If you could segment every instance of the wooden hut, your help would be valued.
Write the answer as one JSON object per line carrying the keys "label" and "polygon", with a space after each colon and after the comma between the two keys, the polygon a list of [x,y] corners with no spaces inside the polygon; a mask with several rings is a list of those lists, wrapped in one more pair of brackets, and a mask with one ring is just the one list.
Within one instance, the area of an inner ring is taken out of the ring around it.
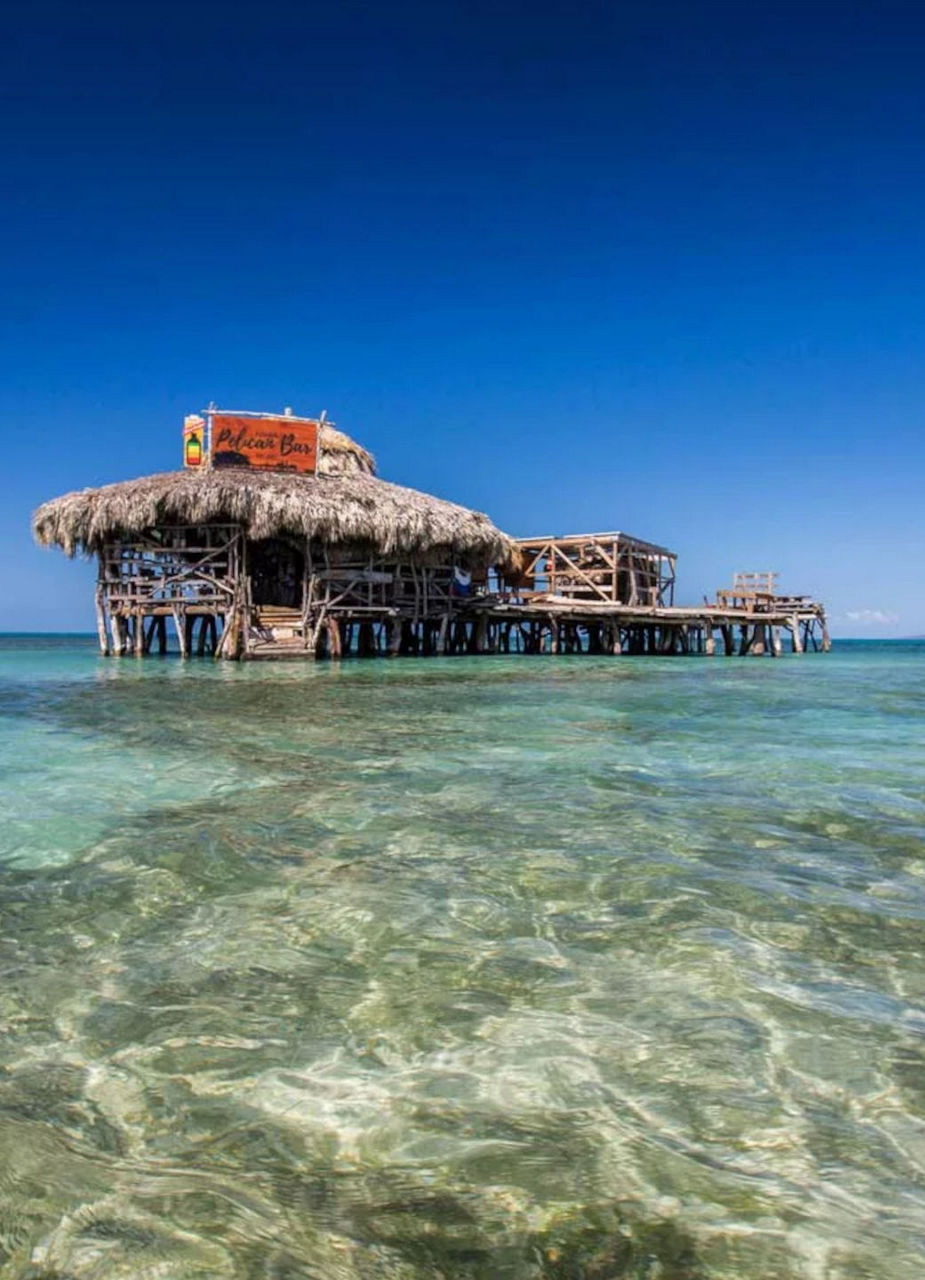
{"label": "wooden hut", "polygon": [[[169,630],[175,630],[181,654],[208,653],[227,658],[326,653],[336,657],[351,646],[360,652],[399,652],[413,630],[416,651],[441,652],[454,609],[454,574],[484,575],[488,568],[517,562],[517,546],[482,513],[377,478],[371,454],[326,422],[281,415],[235,415],[236,435],[224,427],[225,445],[211,414],[186,420],[186,469],[69,493],[44,504],[34,513],[33,530],[38,543],[98,558],[96,606],[100,647],[107,654],[166,652]],[[263,437],[283,447],[298,463],[279,463]]]}
{"label": "wooden hut", "polygon": [[522,563],[515,585],[519,599],[540,601],[558,598],[594,604],[664,607],[674,604],[677,555],[668,549],[621,532],[574,535],[516,539]]}
{"label": "wooden hut", "polygon": [[321,417],[223,412],[211,407],[183,423],[183,470],[78,491],[46,503],[33,514],[37,542],[97,558],[96,610],[100,646],[104,654],[166,652],[172,630],[182,655],[246,658],[359,654],[511,653],[714,654],[719,630],[726,654],[782,653],[781,633],[790,630],[794,651],[830,647],[824,607],[808,597],[780,595],[774,574],[739,574],[711,605],[674,605],[677,556],[666,547],[618,532],[511,539],[481,513],[378,479],[372,455]]}

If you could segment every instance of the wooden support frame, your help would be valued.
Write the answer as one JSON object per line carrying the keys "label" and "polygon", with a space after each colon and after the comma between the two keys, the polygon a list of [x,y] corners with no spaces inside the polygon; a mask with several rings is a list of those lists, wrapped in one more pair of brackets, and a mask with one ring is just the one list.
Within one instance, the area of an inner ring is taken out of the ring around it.
{"label": "wooden support frame", "polygon": [[95,600],[98,643],[102,654],[143,656],[167,650],[167,625],[171,621],[182,658],[344,657],[354,651],[364,656],[510,653],[589,654],[716,654],[716,631],[722,635],[725,654],[783,655],[782,631],[790,632],[795,653],[831,646],[824,608],[808,597],[777,595],[774,575],[738,575],[720,602],[687,609],[672,605],[677,557],[667,549],[618,533],[521,540],[526,569],[517,584],[475,575],[475,592],[459,596],[451,551],[439,562],[377,556],[366,547],[332,546],[295,537],[286,539],[303,556],[300,585],[287,605],[256,605],[249,567],[257,559],[242,527],[226,522],[213,525],[175,525],[154,528],[124,541],[111,540],[100,547]]}
{"label": "wooden support frame", "polygon": [[517,541],[522,557],[523,567],[515,583],[511,584],[513,597],[521,600],[538,599],[568,599],[636,606],[664,607],[673,604],[677,556],[667,549],[623,533],[599,533],[561,537],[524,538]]}
{"label": "wooden support frame", "polygon": [[130,650],[138,657],[151,652],[156,635],[160,652],[166,651],[166,620],[172,617],[182,657],[190,654],[190,629],[199,618],[201,649],[227,656],[228,645],[218,640],[219,623],[225,631],[239,609],[244,542],[242,530],[237,525],[226,523],[210,525],[174,525],[155,527],[130,539],[106,541],[99,550],[95,599],[100,652],[121,656]]}

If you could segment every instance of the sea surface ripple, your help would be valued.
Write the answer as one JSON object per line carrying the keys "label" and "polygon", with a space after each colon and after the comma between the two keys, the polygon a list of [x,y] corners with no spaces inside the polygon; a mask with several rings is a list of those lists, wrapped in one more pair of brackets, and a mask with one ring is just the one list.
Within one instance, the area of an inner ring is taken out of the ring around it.
{"label": "sea surface ripple", "polygon": [[832,654],[775,659],[493,658],[253,666],[100,659],[82,639],[0,639],[0,1275],[6,1280],[212,1280],[431,1280],[920,1280],[925,1273],[925,643],[837,644]]}

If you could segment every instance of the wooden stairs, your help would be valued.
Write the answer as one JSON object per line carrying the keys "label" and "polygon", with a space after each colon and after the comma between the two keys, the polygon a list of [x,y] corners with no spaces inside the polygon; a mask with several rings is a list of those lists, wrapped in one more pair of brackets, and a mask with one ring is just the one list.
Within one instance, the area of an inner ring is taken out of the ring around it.
{"label": "wooden stairs", "polygon": [[247,657],[258,659],[305,658],[305,642],[301,609],[278,606],[258,606],[253,611],[248,633]]}

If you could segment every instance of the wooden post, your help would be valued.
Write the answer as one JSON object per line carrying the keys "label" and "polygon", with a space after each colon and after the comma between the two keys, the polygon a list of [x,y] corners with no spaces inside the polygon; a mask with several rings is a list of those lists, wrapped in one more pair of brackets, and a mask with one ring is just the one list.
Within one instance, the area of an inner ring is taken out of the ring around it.
{"label": "wooden post", "polygon": [[333,660],[339,660],[342,656],[342,645],[340,625],[337,617],[329,616],[327,620],[328,646],[329,657]]}
{"label": "wooden post", "polygon": [[315,658],[319,660],[330,657],[330,636],[328,628],[327,617],[320,623],[314,649]]}
{"label": "wooden post", "polygon": [[326,612],[323,605],[317,615],[313,623],[307,630],[307,639],[306,648],[309,653],[316,657],[319,656],[319,651],[321,640],[326,618]]}
{"label": "wooden post", "polygon": [[388,658],[396,657],[400,651],[402,640],[402,623],[400,618],[392,618],[389,623]]}
{"label": "wooden post", "polygon": [[143,656],[144,650],[144,631],[143,614],[139,608],[134,614],[133,619],[133,638],[134,656],[139,657]]}
{"label": "wooden post", "polygon": [[359,657],[367,658],[375,655],[375,638],[373,624],[367,620],[359,624],[357,647]]}
{"label": "wooden post", "polygon": [[770,629],[771,637],[771,647],[772,657],[779,658],[782,654],[781,629],[779,625],[772,625]]}
{"label": "wooden post", "polygon": [[803,647],[800,632],[800,624],[797,616],[793,615],[790,620],[789,627],[792,637],[793,649],[794,653],[799,654],[803,653]]}
{"label": "wooden post", "polygon": [[214,655],[214,659],[235,659],[239,656],[240,634],[240,607],[236,602],[225,616],[222,634],[217,644]]}
{"label": "wooden post", "polygon": [[705,620],[703,633],[704,637],[704,651],[707,656],[714,656],[716,649],[715,638],[713,632],[712,624]]}
{"label": "wooden post", "polygon": [[186,620],[185,615],[179,606],[174,605],[172,609],[172,614],[176,628],[181,658],[185,659],[188,655],[188,650],[186,634]]}
{"label": "wooden post", "polygon": [[124,640],[123,619],[118,613],[110,612],[110,622],[112,633],[112,650],[113,656],[122,657],[124,650]]}
{"label": "wooden post", "polygon": [[831,640],[827,625],[827,619],[824,613],[821,617],[822,639],[822,652],[829,652],[831,649]]}
{"label": "wooden post", "polygon": [[108,656],[110,650],[107,632],[103,599],[104,599],[102,582],[98,582],[95,593],[95,604],[98,639],[102,656]]}
{"label": "wooden post", "polygon": [[488,620],[486,613],[479,613],[476,620],[473,630],[473,651],[480,654],[487,652]]}
{"label": "wooden post", "polygon": [[404,656],[408,656],[414,652],[415,640],[412,622],[407,618],[402,620],[401,627],[401,641],[399,649],[399,653]]}

